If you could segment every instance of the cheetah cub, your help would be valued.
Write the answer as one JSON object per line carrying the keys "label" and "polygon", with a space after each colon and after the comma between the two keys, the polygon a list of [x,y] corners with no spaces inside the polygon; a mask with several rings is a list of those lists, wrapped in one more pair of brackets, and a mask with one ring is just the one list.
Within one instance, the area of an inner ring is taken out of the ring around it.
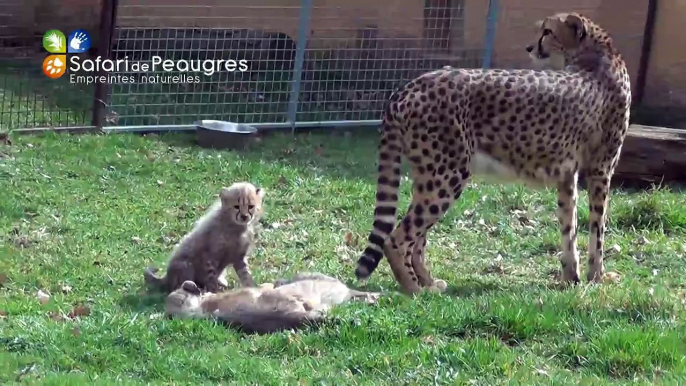
{"label": "cheetah cub", "polygon": [[263,213],[263,200],[265,193],[264,188],[257,188],[248,182],[239,182],[220,190],[218,199],[196,223],[191,231],[183,237],[172,253],[165,277],[156,276],[157,269],[150,267],[146,268],[144,274],[145,281],[150,285],[167,293],[177,290],[185,281],[193,281],[199,287],[210,292],[217,292],[228,287],[224,274],[227,267],[232,265],[242,286],[254,288],[255,284],[247,263],[248,256],[254,245],[254,227]]}
{"label": "cheetah cub", "polygon": [[273,284],[269,283],[262,284],[259,288],[241,288],[217,294],[203,292],[191,281],[184,282],[181,287],[170,294],[166,299],[165,311],[168,316],[179,318],[213,318],[235,328],[247,333],[265,334],[286,329],[294,329],[323,321],[331,307],[352,300],[361,300],[370,304],[375,302],[381,294],[352,290],[337,279],[318,273],[300,274],[289,280],[285,279],[279,280]]}

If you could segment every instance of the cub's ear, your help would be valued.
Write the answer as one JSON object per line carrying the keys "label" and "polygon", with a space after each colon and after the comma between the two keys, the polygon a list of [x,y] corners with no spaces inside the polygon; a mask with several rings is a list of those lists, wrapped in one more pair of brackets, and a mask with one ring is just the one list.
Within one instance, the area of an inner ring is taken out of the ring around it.
{"label": "cub's ear", "polygon": [[256,188],[256,193],[261,199],[264,198],[266,193],[264,188]]}
{"label": "cub's ear", "polygon": [[185,291],[195,295],[200,295],[201,293],[200,289],[197,286],[193,281],[187,280],[188,281],[184,281],[181,287]]}
{"label": "cub's ear", "polygon": [[226,188],[227,187],[222,187],[219,193],[219,197],[223,205],[227,205],[229,202],[229,198],[230,200],[231,193],[230,189]]}

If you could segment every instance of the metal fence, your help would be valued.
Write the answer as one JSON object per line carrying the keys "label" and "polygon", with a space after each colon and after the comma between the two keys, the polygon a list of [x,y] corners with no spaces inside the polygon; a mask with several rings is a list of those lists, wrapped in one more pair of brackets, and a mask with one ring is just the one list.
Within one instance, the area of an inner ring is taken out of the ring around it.
{"label": "metal fence", "polygon": [[[143,81],[113,87],[109,106],[115,123],[122,126],[157,125],[184,125],[198,119],[217,119],[272,126],[310,123],[323,124],[359,124],[379,119],[382,106],[391,91],[400,84],[421,72],[448,64],[467,67],[481,65],[483,48],[464,49],[460,43],[459,26],[464,24],[463,1],[444,0],[424,2],[400,0],[351,4],[344,0],[324,2],[311,0],[283,1],[267,0],[216,4],[208,1],[177,5],[172,1],[143,2],[130,0],[121,2],[118,10],[116,35],[113,40],[113,55],[118,58],[128,57],[152,63],[155,56],[177,61],[233,60],[237,64],[234,72],[223,69],[212,74],[198,72],[164,71],[158,67],[152,74],[187,80],[172,84],[153,84]],[[244,60],[247,65],[242,72],[240,64]],[[184,73],[193,77],[181,78]]]}
{"label": "metal fence", "polygon": [[[106,0],[102,3],[70,0],[0,0],[10,4],[0,34],[3,59],[0,63],[0,126],[12,128],[35,127],[102,126],[135,128],[145,126],[187,126],[200,119],[216,119],[271,126],[346,124],[363,124],[378,121],[382,107],[390,92],[399,85],[422,72],[447,65],[476,68],[489,61],[486,6],[473,24],[464,13],[465,3],[483,0],[387,0],[382,2],[297,0],[265,0],[218,2],[214,0],[187,1],[171,0]],[[87,2],[92,14],[85,19],[64,19],[58,27],[65,32],[82,27],[92,34],[92,44],[88,53],[80,54],[85,60],[99,57],[157,66],[145,72],[123,66],[108,70],[106,84],[84,84],[83,71],[50,80],[42,72],[42,62],[47,54],[41,43],[44,30],[57,27],[45,21],[48,9],[82,9]],[[223,67],[213,72],[197,67],[207,60],[221,60],[237,64],[233,70]],[[164,60],[185,63],[168,71],[159,62]]]}
{"label": "metal fence", "polygon": [[[274,127],[377,124],[385,101],[393,89],[420,73],[447,65],[458,67],[508,67],[525,65],[524,39],[531,37],[535,19],[558,11],[550,5],[527,9],[520,3],[490,0],[251,0],[0,0],[0,128],[95,126],[115,129],[190,128],[197,119],[218,119]],[[57,79],[48,79],[41,68],[47,53],[41,42],[47,29],[73,30],[84,29],[91,33],[91,50],[77,55],[83,59],[109,59],[130,64],[97,72],[108,80],[85,85],[86,71],[70,73]],[[627,44],[640,46],[640,36]],[[204,63],[216,64],[209,72]],[[164,60],[174,61],[167,69]]]}
{"label": "metal fence", "polygon": [[[38,24],[49,24],[54,11],[50,2],[36,2],[32,0],[0,0],[0,128],[47,127],[81,126],[90,124],[93,104],[93,86],[69,85],[65,78],[52,80],[43,75],[42,66],[47,51],[41,50],[42,33],[38,34],[34,27]],[[73,18],[97,19],[98,13],[88,16],[80,12],[75,14]],[[55,28],[65,29],[71,21],[55,22]]]}

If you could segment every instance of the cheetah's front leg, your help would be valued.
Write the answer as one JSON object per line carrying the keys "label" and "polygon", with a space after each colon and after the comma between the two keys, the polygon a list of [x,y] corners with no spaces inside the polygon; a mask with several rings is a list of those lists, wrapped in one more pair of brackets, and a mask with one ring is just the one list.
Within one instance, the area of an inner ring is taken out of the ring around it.
{"label": "cheetah's front leg", "polygon": [[580,282],[579,275],[579,259],[577,247],[577,206],[578,192],[577,185],[578,173],[569,173],[563,181],[558,184],[558,218],[560,225],[562,241],[562,254],[560,259],[562,268],[562,279],[564,283],[569,283],[576,284]]}
{"label": "cheetah's front leg", "polygon": [[256,287],[256,284],[253,278],[245,258],[244,258],[233,264],[234,269],[239,279],[241,286],[246,287]]}
{"label": "cheetah's front leg", "polygon": [[412,264],[418,279],[419,283],[422,287],[426,287],[435,292],[443,292],[447,287],[447,283],[443,280],[440,279],[434,280],[425,264],[426,243],[426,235],[419,237],[413,249],[412,256]]}

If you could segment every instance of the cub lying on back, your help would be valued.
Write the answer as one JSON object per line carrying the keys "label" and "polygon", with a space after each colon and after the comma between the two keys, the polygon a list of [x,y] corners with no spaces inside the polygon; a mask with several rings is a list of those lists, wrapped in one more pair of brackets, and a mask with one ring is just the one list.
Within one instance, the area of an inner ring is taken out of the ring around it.
{"label": "cub lying on back", "polygon": [[257,288],[243,288],[216,294],[203,292],[191,281],[184,282],[182,286],[167,297],[165,306],[167,315],[180,318],[213,318],[245,332],[263,334],[288,329],[296,329],[305,325],[323,321],[327,312],[332,306],[344,303],[351,299],[364,300],[368,303],[374,303],[381,294],[352,290],[337,279],[318,273],[296,275],[292,280],[279,280],[273,284],[267,283]]}
{"label": "cub lying on back", "polygon": [[224,270],[232,264],[243,287],[254,287],[255,283],[250,272],[247,262],[248,255],[254,244],[254,226],[263,212],[262,202],[265,194],[264,190],[246,182],[238,182],[227,188],[222,188],[216,201],[196,223],[190,233],[185,236],[174,249],[168,265],[166,276],[162,278],[155,276],[156,269],[149,267],[145,269],[144,278],[147,283],[168,293],[177,289],[186,281],[192,281],[200,288],[210,292],[216,292],[227,287]]}

